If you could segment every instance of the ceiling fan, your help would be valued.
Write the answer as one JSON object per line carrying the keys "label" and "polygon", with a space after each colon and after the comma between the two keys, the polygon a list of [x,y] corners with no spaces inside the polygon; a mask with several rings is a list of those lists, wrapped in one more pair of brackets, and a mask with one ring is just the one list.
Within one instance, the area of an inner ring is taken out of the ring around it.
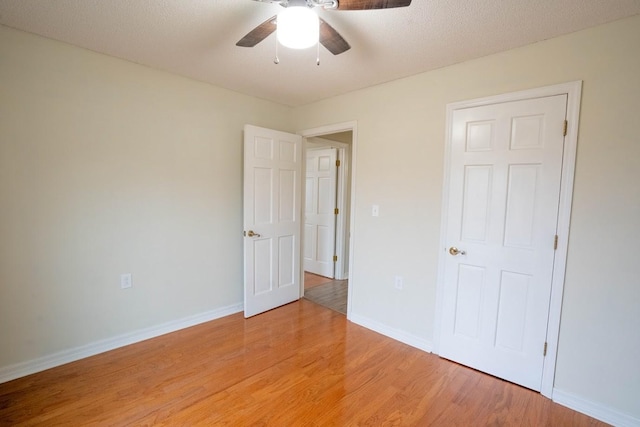
{"label": "ceiling fan", "polygon": [[[261,2],[277,3],[287,10],[295,9],[299,10],[310,9],[317,7],[321,7],[327,10],[359,10],[380,9],[406,7],[411,4],[411,0],[253,0]],[[338,55],[350,49],[349,43],[330,25],[324,20],[317,18],[318,26],[318,35],[315,40],[321,44],[334,55]],[[284,11],[270,18],[265,21],[252,30],[236,43],[237,46],[246,47],[253,47],[265,39],[277,29],[277,23],[280,18],[282,24]],[[280,41],[280,34],[277,35]],[[300,23],[299,19],[295,18]]]}

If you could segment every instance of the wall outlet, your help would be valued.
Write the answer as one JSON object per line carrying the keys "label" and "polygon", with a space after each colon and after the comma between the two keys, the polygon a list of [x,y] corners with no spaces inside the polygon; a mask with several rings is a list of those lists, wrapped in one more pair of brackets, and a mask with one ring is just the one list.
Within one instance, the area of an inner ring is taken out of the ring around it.
{"label": "wall outlet", "polygon": [[120,285],[121,289],[125,289],[133,287],[132,286],[132,275],[131,273],[127,273],[125,274],[121,274],[120,277]]}
{"label": "wall outlet", "polygon": [[394,283],[394,285],[395,289],[400,290],[404,289],[403,288],[403,277],[401,276],[395,276]]}

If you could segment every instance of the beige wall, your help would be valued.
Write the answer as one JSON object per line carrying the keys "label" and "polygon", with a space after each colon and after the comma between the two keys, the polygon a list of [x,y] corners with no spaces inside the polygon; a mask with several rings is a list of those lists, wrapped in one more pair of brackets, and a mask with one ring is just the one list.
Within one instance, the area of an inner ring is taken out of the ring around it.
{"label": "beige wall", "polygon": [[[242,303],[242,128],[245,122],[290,131],[290,109],[281,106],[0,26],[0,368],[175,320]],[[119,276],[128,272],[133,273],[133,288],[120,291]]]}
{"label": "beige wall", "polygon": [[[640,16],[341,96],[294,110],[299,130],[356,119],[358,123],[353,285],[353,313],[427,341],[433,340],[445,131],[445,108],[447,103],[577,80],[584,80],[571,230],[555,388],[640,419],[640,332],[640,286],[635,247],[640,238],[640,144],[638,122],[640,111]],[[404,275],[404,290],[400,293],[393,288],[393,275]],[[380,204],[380,218],[370,216],[371,204]]]}

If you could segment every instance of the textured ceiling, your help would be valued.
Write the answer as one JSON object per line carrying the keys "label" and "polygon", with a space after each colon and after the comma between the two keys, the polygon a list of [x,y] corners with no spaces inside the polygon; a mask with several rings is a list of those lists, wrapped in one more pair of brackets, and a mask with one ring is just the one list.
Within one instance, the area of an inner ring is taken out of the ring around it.
{"label": "textured ceiling", "polygon": [[0,23],[9,26],[131,61],[286,105],[297,106],[377,84],[520,46],[640,13],[640,0],[416,0],[407,8],[360,11],[328,11],[316,9],[321,17],[331,24],[353,47],[337,57],[320,47],[321,66],[316,65],[316,48],[299,51],[279,48],[280,65],[274,65],[275,34],[253,48],[236,47],[235,43],[253,28],[281,10],[278,5],[247,0],[0,0]]}

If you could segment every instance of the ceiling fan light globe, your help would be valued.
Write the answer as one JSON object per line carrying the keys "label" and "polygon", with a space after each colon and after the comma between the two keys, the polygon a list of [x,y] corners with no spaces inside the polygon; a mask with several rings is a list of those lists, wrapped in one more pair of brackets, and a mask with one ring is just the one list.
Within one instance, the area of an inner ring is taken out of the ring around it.
{"label": "ceiling fan light globe", "polygon": [[279,43],[286,47],[297,49],[306,49],[318,43],[319,35],[319,19],[316,13],[311,9],[305,6],[289,7],[278,14],[277,21],[277,38]]}

